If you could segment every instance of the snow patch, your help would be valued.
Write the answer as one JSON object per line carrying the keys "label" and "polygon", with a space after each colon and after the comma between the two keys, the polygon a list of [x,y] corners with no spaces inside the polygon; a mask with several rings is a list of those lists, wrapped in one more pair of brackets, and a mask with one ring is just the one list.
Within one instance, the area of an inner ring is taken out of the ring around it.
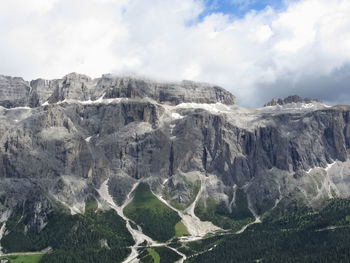
{"label": "snow patch", "polygon": [[18,107],[8,108],[4,108],[7,110],[31,110],[31,108],[26,106],[21,106],[23,107]]}
{"label": "snow patch", "polygon": [[[166,110],[161,119],[163,124],[160,126],[168,124],[179,119],[175,118],[180,116],[182,118],[187,117],[181,114],[185,114],[187,110],[194,109],[192,110],[201,109],[209,112],[212,114],[218,115],[225,114],[231,123],[236,126],[251,130],[258,126],[263,126],[268,120],[261,118],[261,115],[266,113],[262,110],[254,109],[248,109],[235,105],[226,105],[219,102],[211,104],[201,103],[182,103],[175,106],[171,105],[163,104],[157,104]],[[179,110],[181,113],[179,115]]]}
{"label": "snow patch", "polygon": [[176,120],[184,118],[185,117],[179,114],[180,113],[173,112],[171,115],[172,119],[175,119]]}
{"label": "snow patch", "polygon": [[184,109],[203,109],[209,112],[214,113],[225,113],[232,112],[232,108],[229,106],[218,102],[218,103],[211,104],[203,103],[182,103],[175,106],[175,108]]}
{"label": "snow patch", "polygon": [[308,112],[326,108],[330,107],[332,107],[319,102],[306,103],[298,102],[299,103],[292,102],[294,103],[289,103],[282,105],[281,105],[268,106],[257,109],[261,112],[272,113],[292,112]]}
{"label": "snow patch", "polygon": [[93,100],[93,101],[90,99],[85,101],[83,100],[69,99],[65,99],[62,101],[57,102],[57,104],[61,104],[66,103],[70,104],[71,102],[72,104],[75,103],[85,105],[102,104],[118,103],[122,101],[126,101],[129,99],[127,98],[119,98],[103,99],[104,95],[101,96],[101,97],[96,100]]}

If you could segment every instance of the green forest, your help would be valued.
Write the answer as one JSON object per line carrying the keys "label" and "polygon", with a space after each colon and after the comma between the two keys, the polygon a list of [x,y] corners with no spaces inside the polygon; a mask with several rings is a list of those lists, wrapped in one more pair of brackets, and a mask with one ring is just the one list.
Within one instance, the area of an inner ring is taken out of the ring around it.
{"label": "green forest", "polygon": [[[125,209],[125,214],[142,227],[144,232],[156,240],[164,242],[170,240],[167,247],[150,247],[145,243],[140,246],[138,259],[143,263],[175,262],[182,257],[171,248],[176,249],[187,256],[186,263],[219,262],[342,262],[350,262],[350,201],[345,199],[333,199],[326,201],[320,209],[313,209],[299,202],[291,200],[281,200],[277,207],[261,216],[262,222],[249,226],[242,234],[235,234],[236,230],[224,231],[209,235],[200,240],[188,242],[182,242],[176,237],[188,234],[177,213],[168,207],[154,196],[147,184],[141,184],[136,188],[134,198]],[[126,227],[125,221],[113,210],[103,211],[98,210],[96,200],[92,198],[86,203],[85,214],[71,215],[69,210],[55,203],[53,210],[48,216],[48,223],[40,233],[36,233],[26,227],[28,218],[23,212],[23,208],[19,207],[5,224],[9,233],[2,238],[1,243],[4,253],[31,251],[37,252],[49,247],[52,249],[49,253],[32,256],[7,256],[11,263],[95,263],[122,262],[130,253],[130,248],[135,242]],[[252,221],[251,214],[247,212],[247,205],[246,198],[242,193],[238,193],[237,198],[242,201],[230,212],[222,208],[220,204],[215,206],[209,201],[206,211],[199,206],[195,210],[201,212],[201,217],[216,218],[233,226]]]}
{"label": "green forest", "polygon": [[[97,206],[95,202],[91,201],[86,204],[86,210],[85,214],[70,215],[69,211],[56,207],[53,212],[49,214],[48,223],[44,229],[39,234],[27,229],[25,224],[27,219],[22,213],[21,208],[11,217],[7,223],[7,227],[9,234],[3,237],[1,244],[5,253],[13,252],[34,251],[39,251],[48,247],[52,248],[53,252],[45,254],[40,261],[40,263],[89,262],[111,262],[122,261],[130,252],[130,247],[134,242],[125,225],[125,221],[121,218],[112,210],[95,212]],[[104,240],[103,245],[101,240]]]}
{"label": "green forest", "polygon": [[[189,256],[188,262],[260,262],[350,262],[350,201],[342,199],[333,199],[328,201],[325,207],[320,210],[313,210],[303,205],[293,202],[289,203],[285,202],[281,202],[276,208],[264,216],[262,224],[256,224],[249,227],[246,231],[241,234],[229,234],[221,237],[211,238],[205,241],[195,242],[182,250]],[[212,250],[205,252],[210,247]]]}

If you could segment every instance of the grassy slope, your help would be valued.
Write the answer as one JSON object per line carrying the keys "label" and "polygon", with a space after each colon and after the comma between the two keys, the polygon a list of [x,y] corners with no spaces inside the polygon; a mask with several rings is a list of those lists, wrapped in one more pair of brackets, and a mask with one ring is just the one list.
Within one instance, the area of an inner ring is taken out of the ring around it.
{"label": "grassy slope", "polygon": [[154,262],[155,263],[160,263],[160,257],[158,253],[153,249],[152,248],[148,248],[147,250],[152,257]]}
{"label": "grassy slope", "polygon": [[175,233],[176,237],[187,236],[190,234],[188,233],[187,229],[184,224],[181,221],[179,222],[175,225]]}
{"label": "grassy slope", "polygon": [[138,257],[141,263],[170,263],[178,261],[181,257],[177,253],[170,249],[166,247],[154,247],[152,248],[144,248],[139,251],[140,253],[139,257]]}
{"label": "grassy slope", "polygon": [[43,254],[36,254],[34,255],[25,255],[11,256],[3,257],[10,261],[10,263],[39,263],[43,256]]}
{"label": "grassy slope", "polygon": [[175,236],[175,226],[181,219],[178,214],[155,197],[150,190],[148,184],[141,183],[135,191],[135,195],[132,201],[125,207],[124,211],[125,215],[133,220],[142,227],[144,233],[154,239],[162,242],[166,241]]}

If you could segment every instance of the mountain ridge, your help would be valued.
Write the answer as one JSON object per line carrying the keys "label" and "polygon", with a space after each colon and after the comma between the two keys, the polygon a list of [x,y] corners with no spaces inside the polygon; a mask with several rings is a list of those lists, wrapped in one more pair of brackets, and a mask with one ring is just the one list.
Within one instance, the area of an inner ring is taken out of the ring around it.
{"label": "mountain ridge", "polygon": [[[193,235],[180,238],[184,243],[203,239],[207,234],[224,235],[225,231],[236,233],[246,230],[245,226],[264,221],[264,217],[282,205],[288,205],[296,202],[312,209],[321,209],[328,200],[346,199],[350,198],[350,106],[327,106],[318,101],[305,102],[301,99],[287,99],[286,103],[255,109],[246,109],[236,105],[233,95],[214,85],[186,83],[165,84],[107,76],[94,80],[83,75],[69,74],[66,78],[51,81],[37,80],[27,86],[20,78],[0,80],[0,101],[5,107],[0,107],[1,126],[0,131],[0,222],[10,225],[20,217],[20,211],[24,211],[23,228],[39,236],[52,226],[51,217],[58,207],[73,218],[84,217],[91,199],[96,201],[96,211],[114,210],[125,221],[123,209],[132,199],[135,187],[141,183],[147,183],[150,187],[148,195],[153,195],[178,214],[185,226],[192,222],[196,228],[191,230]],[[138,221],[134,230],[129,230],[138,246],[149,239],[142,234],[142,222]],[[4,240],[9,240],[14,235],[25,235],[9,229]],[[135,245],[130,247],[133,256],[138,254]],[[7,251],[12,251],[7,242],[1,246]],[[154,213],[146,207],[143,213]],[[153,246],[163,245],[152,241]],[[130,221],[128,228],[136,223]],[[93,213],[91,220],[96,220]]]}
{"label": "mountain ridge", "polygon": [[83,101],[96,100],[100,98],[134,98],[138,99],[147,97],[161,103],[178,104],[182,102],[209,103],[221,102],[228,105],[235,104],[235,97],[224,89],[215,85],[190,81],[172,82],[159,82],[139,77],[120,77],[109,74],[105,74],[100,78],[93,79],[85,75],[76,73],[69,73],[61,79],[48,80],[40,79],[33,80],[29,82],[25,81],[21,78],[17,77],[2,76],[0,79],[0,105],[7,108],[23,106],[36,107],[48,103],[56,103],[62,101],[71,99]]}

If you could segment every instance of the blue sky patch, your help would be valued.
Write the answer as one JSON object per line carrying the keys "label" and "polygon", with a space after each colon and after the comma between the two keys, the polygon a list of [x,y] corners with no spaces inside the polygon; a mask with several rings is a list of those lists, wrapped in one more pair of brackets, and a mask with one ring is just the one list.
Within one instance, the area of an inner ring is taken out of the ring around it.
{"label": "blue sky patch", "polygon": [[260,11],[264,9],[269,6],[277,10],[282,10],[285,6],[285,0],[203,0],[205,4],[205,9],[200,15],[198,20],[201,21],[205,17],[213,13],[222,13],[230,16],[234,18],[242,18],[247,13],[253,10]]}

